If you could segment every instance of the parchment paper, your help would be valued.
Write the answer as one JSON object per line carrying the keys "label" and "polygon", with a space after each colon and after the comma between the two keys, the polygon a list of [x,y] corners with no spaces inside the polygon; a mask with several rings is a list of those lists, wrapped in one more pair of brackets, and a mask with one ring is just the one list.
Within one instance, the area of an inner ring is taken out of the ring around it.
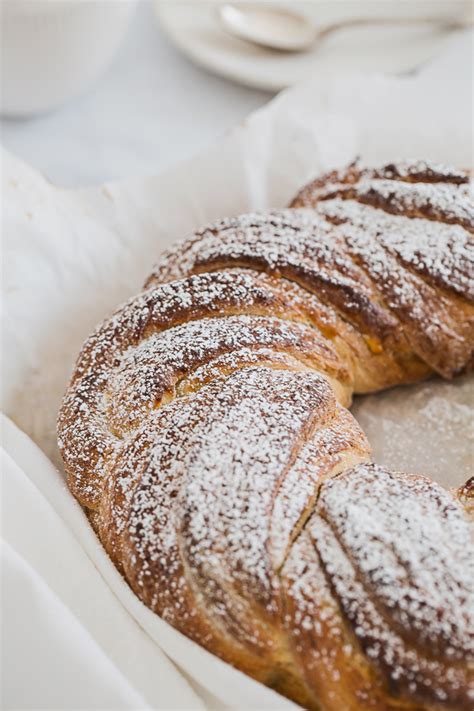
{"label": "parchment paper", "polygon": [[[75,191],[59,190],[11,155],[3,155],[3,407],[7,415],[60,467],[55,435],[56,414],[73,362],[85,337],[116,305],[138,291],[158,254],[170,243],[212,219],[245,211],[286,205],[298,188],[315,173],[345,163],[359,154],[370,163],[404,157],[424,157],[468,167],[472,160],[472,78],[470,71],[472,34],[456,39],[449,53],[418,76],[406,78],[348,76],[334,84],[320,78],[284,93],[222,140],[215,148],[163,176]],[[433,381],[356,400],[353,409],[373,444],[376,461],[402,470],[426,473],[448,487],[463,482],[472,467],[473,381],[468,376],[453,383]],[[212,658],[134,602],[135,598],[116,591],[126,608],[170,656],[216,696],[237,708],[276,708],[273,695],[256,698],[237,672],[219,662],[220,673],[215,675]],[[96,552],[94,562],[112,587],[121,585],[117,576]],[[83,519],[75,526],[85,541],[87,525]]]}

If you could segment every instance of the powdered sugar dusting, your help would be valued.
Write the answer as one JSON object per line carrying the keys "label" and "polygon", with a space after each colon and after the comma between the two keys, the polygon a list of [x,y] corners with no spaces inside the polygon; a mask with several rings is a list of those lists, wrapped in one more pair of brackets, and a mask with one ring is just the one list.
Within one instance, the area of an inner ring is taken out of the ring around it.
{"label": "powdered sugar dusting", "polygon": [[361,229],[404,264],[448,291],[452,290],[470,300],[474,300],[474,238],[466,231],[459,227],[437,222],[430,222],[417,218],[408,218],[404,216],[390,216],[384,212],[353,200],[334,199],[323,202],[317,206],[317,210],[327,218],[338,224],[347,223]]}
{"label": "powdered sugar dusting", "polygon": [[[59,418],[60,445],[74,494],[94,513],[95,524],[111,557],[144,602],[187,635],[223,657],[272,681],[302,679],[313,701],[329,708],[391,706],[399,700],[467,707],[468,687],[465,661],[473,656],[471,532],[461,504],[427,479],[392,473],[370,463],[370,448],[360,428],[341,403],[348,403],[354,386],[363,390],[414,380],[434,370],[448,377],[470,366],[474,334],[473,205],[465,173],[437,164],[414,160],[371,169],[356,164],[319,179],[302,191],[290,209],[225,219],[196,233],[166,254],[147,282],[148,288],[119,309],[90,336],[79,358]],[[424,414],[436,422],[437,401]]]}
{"label": "powdered sugar dusting", "polygon": [[[450,667],[448,660],[474,658],[474,617],[473,562],[471,554],[472,534],[466,519],[459,515],[459,507],[446,492],[427,479],[395,475],[375,466],[360,465],[328,482],[322,491],[317,507],[318,517],[311,521],[309,531],[327,575],[334,586],[341,605],[352,624],[352,628],[370,658],[378,659],[388,668],[392,680],[403,687],[428,688],[435,699],[459,702],[466,688],[466,672],[462,667],[455,670]],[[446,655],[442,662],[434,658],[440,651]]]}
{"label": "powdered sugar dusting", "polygon": [[470,232],[474,204],[466,177],[443,166],[418,163],[392,164],[381,169],[367,171],[354,167],[328,180],[320,179],[303,191],[293,204],[314,209],[285,210],[226,219],[203,230],[165,255],[155,270],[153,279],[164,281],[191,273],[227,267],[261,270],[292,281],[317,294],[320,300],[381,348],[394,349],[391,341],[402,328],[415,355],[445,377],[458,373],[471,358],[474,335],[474,240]]}
{"label": "powdered sugar dusting", "polygon": [[[150,409],[161,402],[166,393],[173,393],[177,380],[221,354],[259,346],[273,347],[277,350],[287,350],[290,354],[301,355],[302,360],[319,361],[321,370],[344,377],[343,370],[339,366],[336,354],[324,343],[319,342],[313,331],[301,325],[279,319],[240,315],[186,323],[151,336],[125,351],[116,369],[114,379],[110,382],[107,397],[110,404],[109,420],[116,434],[137,426]],[[234,362],[234,370],[238,363]]]}
{"label": "powdered sugar dusting", "polygon": [[[446,184],[436,184],[416,183],[416,188],[410,183],[376,179],[369,179],[362,178],[358,183],[349,185],[343,183],[312,190],[310,200],[314,203],[334,198],[353,199],[394,214],[407,215],[411,217],[422,217],[429,220],[435,220],[450,224],[457,224],[471,231],[474,231],[474,207],[472,197],[467,186],[461,186]],[[306,201],[300,206],[309,206]]]}
{"label": "powdered sugar dusting", "polygon": [[444,165],[421,161],[401,161],[374,169],[361,167],[357,162],[347,168],[316,179],[301,190],[292,203],[292,207],[314,207],[320,202],[332,198],[354,199],[391,213],[461,225],[470,231],[474,230],[474,206],[473,195],[467,174]]}
{"label": "powdered sugar dusting", "polygon": [[[441,649],[447,644],[452,645],[451,656],[462,658],[463,650],[468,649],[474,654],[474,589],[469,600],[467,595],[474,579],[474,561],[470,553],[471,538],[469,527],[459,513],[459,507],[445,490],[422,477],[410,478],[390,473],[380,467],[359,465],[356,469],[342,474],[327,483],[318,502],[318,511],[330,524],[342,547],[350,552],[351,558],[366,586],[376,595],[378,603],[391,618],[401,633],[413,642]],[[409,535],[400,535],[402,526]]]}

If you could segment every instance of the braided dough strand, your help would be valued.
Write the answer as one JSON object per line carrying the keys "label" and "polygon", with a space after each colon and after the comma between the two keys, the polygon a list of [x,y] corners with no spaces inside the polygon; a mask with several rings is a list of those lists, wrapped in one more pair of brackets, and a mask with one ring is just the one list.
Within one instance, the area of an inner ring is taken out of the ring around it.
{"label": "braided dough strand", "polygon": [[372,463],[369,443],[348,409],[352,395],[417,381],[436,372],[447,379],[472,367],[474,338],[474,207],[465,173],[422,161],[369,169],[356,164],[314,180],[299,193],[289,209],[224,219],[178,244],[161,258],[140,294],[121,307],[88,338],[79,357],[58,419],[59,440],[70,487],[85,509],[109,555],[141,600],[184,634],[237,667],[310,709],[471,709],[474,650],[472,529],[467,515],[471,490],[467,485],[453,495],[425,477],[391,472]]}

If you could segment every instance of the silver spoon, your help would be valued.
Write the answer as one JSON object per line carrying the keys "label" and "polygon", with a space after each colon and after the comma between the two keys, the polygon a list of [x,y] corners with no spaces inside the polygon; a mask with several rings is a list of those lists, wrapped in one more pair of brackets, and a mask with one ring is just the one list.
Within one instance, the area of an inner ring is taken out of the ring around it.
{"label": "silver spoon", "polygon": [[296,52],[305,50],[334,32],[350,27],[367,26],[377,24],[398,25],[435,24],[444,29],[449,30],[464,28],[473,23],[459,19],[452,19],[436,17],[410,18],[355,18],[333,23],[324,27],[317,27],[307,18],[294,11],[280,7],[245,3],[239,4],[226,3],[217,8],[218,17],[223,28],[234,36],[263,47],[289,52]]}

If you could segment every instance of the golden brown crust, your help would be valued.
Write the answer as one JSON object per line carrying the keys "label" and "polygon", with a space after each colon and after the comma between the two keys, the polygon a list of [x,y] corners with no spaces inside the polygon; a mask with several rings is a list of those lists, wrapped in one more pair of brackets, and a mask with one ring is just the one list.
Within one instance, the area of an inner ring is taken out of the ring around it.
{"label": "golden brown crust", "polygon": [[[449,707],[465,708],[469,706],[469,673],[465,656],[472,653],[473,639],[462,598],[473,570],[470,549],[472,538],[467,523],[460,528],[460,509],[448,494],[427,479],[397,475],[371,465],[360,465],[330,480],[323,488],[314,512],[306,528],[308,540],[306,556],[299,555],[283,572],[288,579],[291,599],[304,600],[306,607],[306,633],[312,639],[313,651],[303,647],[302,661],[319,689],[321,666],[328,676],[328,664],[317,664],[317,660],[331,658],[330,649],[337,648],[338,661],[334,667],[336,679],[348,669],[347,678],[360,674],[371,681],[370,705],[380,692],[380,679],[389,678],[391,692],[400,699],[411,698],[422,704],[427,695]],[[326,593],[339,612],[326,617],[322,635],[314,612],[314,599],[320,599]],[[304,580],[298,571],[305,560],[310,561],[310,576]],[[314,592],[316,566],[320,569],[319,593]],[[445,580],[447,559],[450,563],[450,581]],[[332,684],[327,678],[324,685],[325,694]],[[355,686],[361,702],[359,681]],[[314,650],[314,636],[320,641]]]}
{"label": "golden brown crust", "polygon": [[460,487],[457,491],[453,492],[456,497],[461,503],[464,507],[468,514],[474,519],[474,475],[466,481],[464,485]]}
{"label": "golden brown crust", "polygon": [[87,341],[79,358],[59,416],[59,441],[71,489],[85,508],[109,555],[141,600],[175,627],[220,657],[307,707],[328,710],[469,708],[473,658],[471,529],[467,520],[468,487],[453,497],[426,478],[392,473],[370,463],[370,445],[346,407],[354,392],[367,392],[423,378],[435,371],[448,378],[472,366],[474,316],[471,249],[474,209],[466,191],[467,175],[443,166],[417,162],[366,169],[357,164],[315,180],[295,198],[292,209],[223,220],[202,230],[167,253],[148,280],[145,290],[116,311]]}

